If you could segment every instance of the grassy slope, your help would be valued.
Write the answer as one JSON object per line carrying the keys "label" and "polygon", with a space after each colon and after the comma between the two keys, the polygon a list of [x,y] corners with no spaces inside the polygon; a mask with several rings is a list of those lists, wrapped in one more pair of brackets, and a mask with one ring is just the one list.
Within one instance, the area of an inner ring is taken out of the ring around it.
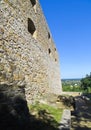
{"label": "grassy slope", "polygon": [[[37,103],[33,105],[28,105],[29,107],[29,109],[31,112],[32,113],[35,115],[36,115],[37,118],[42,118],[40,117],[44,115],[42,114],[46,115],[46,118],[48,118],[48,116],[53,118],[55,121],[59,123],[60,122],[63,110],[52,106],[50,106],[46,104],[41,104]],[[40,113],[41,111],[41,115]]]}

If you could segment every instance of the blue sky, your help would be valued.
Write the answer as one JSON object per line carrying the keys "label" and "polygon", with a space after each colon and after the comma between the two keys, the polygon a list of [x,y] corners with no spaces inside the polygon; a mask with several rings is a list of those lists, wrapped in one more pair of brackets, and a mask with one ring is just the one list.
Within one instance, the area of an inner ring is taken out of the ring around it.
{"label": "blue sky", "polygon": [[60,62],[61,78],[81,78],[90,73],[91,71],[91,0],[40,0],[41,5],[45,16],[51,32],[55,43],[59,54]]}

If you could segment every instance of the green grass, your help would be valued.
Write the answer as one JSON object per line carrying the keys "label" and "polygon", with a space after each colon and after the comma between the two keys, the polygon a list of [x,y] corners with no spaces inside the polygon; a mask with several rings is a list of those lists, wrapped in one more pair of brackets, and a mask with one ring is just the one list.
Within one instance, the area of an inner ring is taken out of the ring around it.
{"label": "green grass", "polygon": [[41,104],[37,103],[33,105],[28,105],[29,107],[30,112],[37,114],[35,115],[39,117],[38,114],[41,110],[43,112],[44,111],[45,112],[44,116],[46,113],[46,117],[51,116],[55,121],[59,123],[61,119],[63,110],[52,106],[50,106],[46,104]]}
{"label": "green grass", "polygon": [[80,87],[78,86],[74,87],[76,86],[71,87],[70,85],[63,85],[62,87],[63,91],[70,92],[68,91],[73,92],[81,92],[82,91]]}

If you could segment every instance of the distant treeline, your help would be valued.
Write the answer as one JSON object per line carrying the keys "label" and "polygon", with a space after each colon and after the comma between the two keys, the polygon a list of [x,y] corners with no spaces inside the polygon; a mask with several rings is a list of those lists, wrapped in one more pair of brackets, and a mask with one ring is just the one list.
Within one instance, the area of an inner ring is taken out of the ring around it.
{"label": "distant treeline", "polygon": [[80,78],[74,78],[70,79],[62,79],[62,81],[80,81],[82,79]]}
{"label": "distant treeline", "polygon": [[81,79],[82,78],[76,78],[74,79],[75,78],[71,79],[62,79],[62,87],[63,91],[74,91],[86,93],[91,93],[91,71],[90,74],[86,74],[86,76],[85,77]]}

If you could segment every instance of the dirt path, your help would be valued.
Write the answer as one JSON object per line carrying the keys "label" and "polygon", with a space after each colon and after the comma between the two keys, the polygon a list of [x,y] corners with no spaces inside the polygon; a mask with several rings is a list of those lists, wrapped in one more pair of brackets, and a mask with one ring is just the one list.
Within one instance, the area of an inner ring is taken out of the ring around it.
{"label": "dirt path", "polygon": [[91,101],[86,101],[84,98],[83,100],[81,96],[79,96],[75,98],[76,102],[76,108],[75,112],[72,116],[71,119],[72,117],[71,123],[72,121],[72,126],[71,130],[91,130]]}

